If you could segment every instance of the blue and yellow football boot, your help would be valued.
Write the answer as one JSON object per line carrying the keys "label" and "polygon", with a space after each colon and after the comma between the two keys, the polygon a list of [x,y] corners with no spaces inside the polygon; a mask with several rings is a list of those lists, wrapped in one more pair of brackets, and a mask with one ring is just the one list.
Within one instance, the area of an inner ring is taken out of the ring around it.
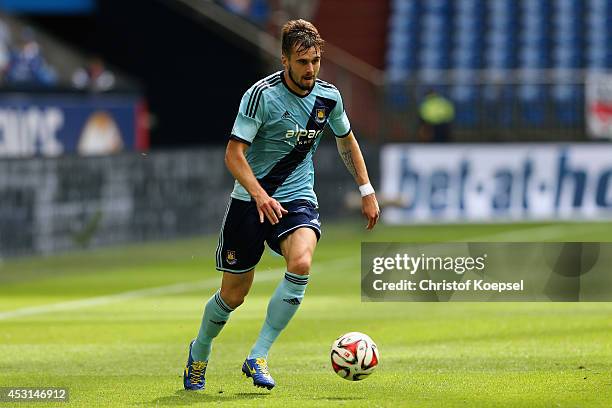
{"label": "blue and yellow football boot", "polygon": [[195,340],[190,343],[189,350],[189,354],[186,367],[185,366],[183,379],[184,381],[184,388],[187,390],[203,390],[205,387],[205,374],[208,362],[206,361],[194,361],[192,357],[191,351]]}
{"label": "blue and yellow football boot", "polygon": [[275,382],[269,373],[267,362],[264,358],[259,358],[249,359],[247,358],[244,363],[242,367],[242,372],[247,377],[252,378],[254,386],[264,388],[271,390],[275,386]]}

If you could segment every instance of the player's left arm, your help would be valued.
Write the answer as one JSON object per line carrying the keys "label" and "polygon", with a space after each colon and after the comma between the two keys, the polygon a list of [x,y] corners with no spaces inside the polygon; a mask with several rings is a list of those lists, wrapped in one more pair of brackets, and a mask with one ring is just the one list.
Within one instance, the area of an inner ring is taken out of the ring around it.
{"label": "player's left arm", "polygon": [[350,131],[348,135],[344,137],[336,137],[336,141],[339,154],[348,170],[354,178],[362,192],[362,212],[364,216],[368,221],[367,228],[369,230],[373,229],[379,218],[380,211],[375,192],[371,186],[365,162],[358,143],[352,131]]}

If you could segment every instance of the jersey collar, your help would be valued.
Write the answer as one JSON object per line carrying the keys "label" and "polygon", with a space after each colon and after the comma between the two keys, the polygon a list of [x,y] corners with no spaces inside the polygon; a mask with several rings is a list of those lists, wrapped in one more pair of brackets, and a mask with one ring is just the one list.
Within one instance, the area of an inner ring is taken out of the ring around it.
{"label": "jersey collar", "polygon": [[[300,98],[305,98],[307,97],[313,92],[314,88],[308,93],[304,95],[299,94],[295,92],[290,88],[286,82],[284,75],[284,70],[279,72],[281,73],[280,74],[281,80],[286,89],[291,93],[296,96]],[[316,85],[316,79],[315,81],[315,87]]]}

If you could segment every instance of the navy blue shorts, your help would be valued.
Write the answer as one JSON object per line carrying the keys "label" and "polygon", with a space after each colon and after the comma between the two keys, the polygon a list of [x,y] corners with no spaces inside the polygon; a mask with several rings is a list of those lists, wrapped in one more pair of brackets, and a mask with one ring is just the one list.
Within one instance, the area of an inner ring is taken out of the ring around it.
{"label": "navy blue shorts", "polygon": [[296,200],[280,204],[289,212],[283,216],[278,224],[273,225],[265,218],[264,223],[260,223],[255,201],[246,201],[230,198],[222,225],[216,252],[216,270],[234,273],[244,273],[254,268],[260,260],[264,250],[264,241],[274,251],[281,255],[280,242],[284,237],[300,227],[307,227],[313,229],[319,240],[321,233],[321,227],[318,210],[314,204],[306,200]]}

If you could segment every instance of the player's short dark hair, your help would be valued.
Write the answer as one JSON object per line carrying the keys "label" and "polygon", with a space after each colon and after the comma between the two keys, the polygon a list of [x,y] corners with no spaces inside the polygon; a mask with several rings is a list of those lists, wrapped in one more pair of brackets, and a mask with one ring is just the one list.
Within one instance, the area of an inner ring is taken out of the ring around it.
{"label": "player's short dark hair", "polygon": [[292,48],[294,45],[298,45],[297,52],[300,53],[314,47],[321,51],[324,44],[324,42],[315,26],[311,23],[302,19],[291,20],[284,24],[281,31],[282,53],[288,57],[291,55]]}

